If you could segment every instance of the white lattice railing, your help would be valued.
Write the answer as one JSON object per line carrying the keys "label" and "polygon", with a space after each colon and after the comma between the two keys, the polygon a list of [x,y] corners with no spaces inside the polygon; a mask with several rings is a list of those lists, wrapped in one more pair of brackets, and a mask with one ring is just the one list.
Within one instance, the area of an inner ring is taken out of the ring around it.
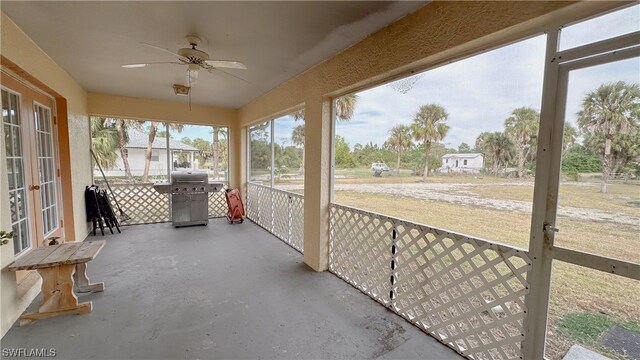
{"label": "white lattice railing", "polygon": [[[111,187],[120,207],[130,219],[118,218],[122,225],[147,224],[166,222],[170,221],[169,206],[170,194],[159,194],[153,187],[151,183],[140,183],[138,184],[112,184]],[[227,212],[227,205],[224,191],[226,184],[221,191],[209,194],[208,210],[210,218],[225,217]],[[115,212],[119,215],[118,209],[111,193],[108,192],[110,200]]]}
{"label": "white lattice railing", "polygon": [[463,235],[357,209],[334,204],[331,206],[329,270],[461,354],[472,359],[522,359],[521,344],[524,338],[523,322],[527,313],[524,301],[529,289],[527,275],[532,266],[526,251]]}
{"label": "white lattice railing", "polygon": [[303,253],[304,196],[297,194],[252,183],[248,183],[247,188],[247,217],[288,244],[299,252]]}

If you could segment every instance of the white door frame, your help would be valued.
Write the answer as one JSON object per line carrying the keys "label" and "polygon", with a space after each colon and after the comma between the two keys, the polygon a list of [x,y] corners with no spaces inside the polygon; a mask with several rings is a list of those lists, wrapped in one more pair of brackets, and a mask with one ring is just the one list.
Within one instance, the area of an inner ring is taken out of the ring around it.
{"label": "white door frame", "polygon": [[565,116],[569,74],[573,70],[614,62],[640,56],[640,31],[566,50],[558,51],[558,44],[560,32],[560,26],[548,29],[540,125],[538,137],[537,160],[529,252],[532,263],[532,269],[529,275],[530,291],[526,298],[526,304],[528,313],[524,324],[526,335],[523,345],[524,359],[544,359],[547,320],[550,292],[552,264],[554,259],[634,279],[640,281],[640,265],[601,256],[554,246],[556,220]]}

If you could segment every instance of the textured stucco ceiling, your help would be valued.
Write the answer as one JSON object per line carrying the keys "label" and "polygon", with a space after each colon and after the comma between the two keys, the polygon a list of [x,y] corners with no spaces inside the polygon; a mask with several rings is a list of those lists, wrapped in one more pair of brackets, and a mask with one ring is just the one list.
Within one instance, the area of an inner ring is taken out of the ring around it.
{"label": "textured stucco ceiling", "polygon": [[171,55],[140,44],[146,42],[175,51],[186,46],[185,35],[196,32],[204,39],[199,47],[213,58],[239,60],[247,65],[248,70],[225,70],[249,81],[249,85],[225,74],[212,75],[201,71],[197,83],[192,90],[192,102],[215,106],[238,108],[283,82],[355,43],[375,31],[424,5],[424,1],[386,2],[365,1],[287,2],[260,1],[256,2],[67,2],[24,2],[2,1],[0,7],[20,28],[87,91],[184,102],[188,99],[173,95],[172,83],[185,83],[185,70],[182,66],[164,65],[135,69],[122,69],[121,64],[174,60]]}

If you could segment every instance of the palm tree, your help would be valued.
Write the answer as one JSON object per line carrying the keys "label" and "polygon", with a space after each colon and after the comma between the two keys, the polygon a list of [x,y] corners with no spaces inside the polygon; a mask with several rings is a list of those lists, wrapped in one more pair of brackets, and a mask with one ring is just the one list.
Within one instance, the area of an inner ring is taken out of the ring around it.
{"label": "palm tree", "polygon": [[98,164],[103,168],[109,169],[116,165],[117,159],[116,150],[118,147],[118,133],[114,127],[108,125],[108,121],[103,118],[97,117],[91,117],[91,147],[93,152],[97,159]]}
{"label": "palm tree", "polygon": [[337,98],[335,104],[336,114],[336,118],[340,121],[347,121],[351,120],[354,114],[356,105],[358,101],[358,95],[354,94],[350,94]]}
{"label": "palm tree", "polygon": [[577,131],[575,127],[568,123],[565,123],[564,127],[563,136],[563,141],[562,154],[563,158],[567,150],[575,144],[577,139]]}
{"label": "palm tree", "polygon": [[302,148],[302,160],[300,168],[300,174],[304,176],[305,154],[305,130],[304,123],[295,127],[292,132],[291,139],[294,144]]}
{"label": "palm tree", "polygon": [[440,141],[446,136],[450,128],[445,122],[448,118],[448,114],[444,108],[437,104],[428,104],[420,107],[420,109],[415,116],[411,128],[415,140],[424,142],[425,148],[425,164],[423,178],[426,182],[429,170],[429,157],[432,143]]}
{"label": "palm tree", "polygon": [[[335,101],[336,117],[338,121],[347,122],[351,120],[354,114],[356,105],[358,100],[358,94],[349,94],[338,98]],[[303,151],[301,170],[301,174],[304,174],[304,159],[305,155],[304,144],[304,139],[301,143],[297,143],[293,140],[295,131],[299,132],[296,136],[302,135],[304,137],[305,132],[303,123],[295,128],[292,133],[292,141],[298,145],[302,143]],[[304,121],[305,117],[305,109],[303,108],[291,114],[295,121],[302,120]]]}
{"label": "palm tree", "polygon": [[[212,144],[208,141],[204,139],[200,138],[196,138],[196,139],[192,141],[189,145],[190,145],[198,149],[198,158],[199,168],[201,169],[203,168],[207,158],[212,155],[212,148],[213,150]],[[217,178],[217,173],[215,177]],[[215,164],[215,159],[214,162]]]}
{"label": "palm tree", "polygon": [[220,135],[227,136],[227,127],[214,127],[213,130],[212,158],[212,173],[213,178],[218,178],[219,174],[219,167],[220,145],[220,141],[219,139]]}
{"label": "palm tree", "polygon": [[[340,121],[349,121],[353,117],[358,100],[359,99],[357,94],[349,94],[335,99],[336,118]],[[305,109],[303,108],[291,114],[295,121],[305,119]]]}
{"label": "palm tree", "polygon": [[110,125],[114,125],[117,131],[118,135],[118,141],[120,154],[123,164],[125,170],[125,174],[129,179],[133,178],[130,167],[128,159],[128,152],[127,145],[129,141],[129,138],[127,130],[133,127],[139,129],[141,125],[139,121],[135,120],[124,119],[118,118],[110,118],[106,119]]}
{"label": "palm tree", "polygon": [[402,151],[409,149],[413,145],[412,140],[411,128],[406,125],[395,125],[389,132],[390,136],[386,143],[389,147],[397,152],[396,173],[398,177],[400,174],[400,164]]}
{"label": "palm tree", "polygon": [[511,114],[505,121],[505,132],[511,139],[517,147],[517,155],[518,177],[523,177],[525,164],[529,156],[536,151],[533,140],[538,133],[540,114],[535,110],[529,107],[521,107],[513,110]]}
{"label": "palm tree", "polygon": [[511,138],[504,133],[500,132],[494,132],[489,135],[486,145],[488,150],[492,154],[493,170],[494,174],[497,175],[498,169],[501,165],[506,169],[513,156],[514,143],[512,142]]}
{"label": "palm tree", "polygon": [[[152,153],[153,145],[157,132],[158,125],[161,124],[160,122],[150,121],[148,137],[148,142],[145,154],[145,163],[142,181],[147,183]],[[175,123],[168,123],[169,129],[174,131],[181,132],[184,126],[183,124]],[[140,122],[141,124],[145,122]]]}
{"label": "palm tree", "polygon": [[602,84],[596,89],[587,93],[582,103],[582,109],[577,114],[577,121],[580,130],[588,135],[603,140],[604,146],[598,151],[603,159],[603,170],[601,188],[602,193],[607,193],[607,182],[617,162],[611,147],[617,137],[638,132],[640,112],[640,85],[636,83],[627,83],[623,81]]}

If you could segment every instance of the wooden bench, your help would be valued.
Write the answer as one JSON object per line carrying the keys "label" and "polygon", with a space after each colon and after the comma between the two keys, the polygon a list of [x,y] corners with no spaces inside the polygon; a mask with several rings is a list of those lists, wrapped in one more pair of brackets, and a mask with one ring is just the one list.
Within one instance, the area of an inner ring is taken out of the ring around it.
{"label": "wooden bench", "polygon": [[31,250],[11,264],[8,269],[12,271],[23,270],[37,270],[42,278],[42,294],[43,300],[38,312],[23,314],[20,319],[22,326],[38,320],[61,315],[72,314],[84,314],[92,312],[92,302],[78,303],[78,299],[74,292],[74,283],[77,292],[100,292],[104,290],[104,283],[91,284],[86,274],[87,262],[94,259],[105,244],[104,240],[73,243],[65,243],[57,245],[43,247]]}

